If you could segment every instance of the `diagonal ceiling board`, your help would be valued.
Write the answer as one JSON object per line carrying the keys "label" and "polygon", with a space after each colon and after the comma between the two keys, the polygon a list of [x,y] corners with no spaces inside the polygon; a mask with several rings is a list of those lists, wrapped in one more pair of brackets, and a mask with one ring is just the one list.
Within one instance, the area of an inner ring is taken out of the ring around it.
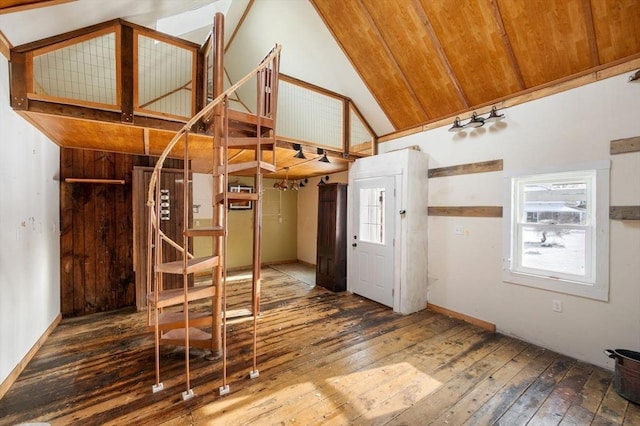
{"label": "diagonal ceiling board", "polygon": [[504,22],[506,31],[521,69],[527,87],[533,87],[571,75],[576,74],[591,67],[591,58],[582,0],[567,0],[551,2],[546,0],[499,0],[499,6]]}
{"label": "diagonal ceiling board", "polygon": [[[395,60],[412,89],[427,112],[425,117],[435,117],[463,108],[463,103],[459,97],[454,82],[450,77],[446,65],[438,59],[437,49],[423,23],[415,9],[415,5],[407,1],[396,4],[392,2],[380,2],[376,0],[363,0],[365,5],[386,43],[389,47]],[[427,120],[422,119],[418,124]]]}
{"label": "diagonal ceiling board", "polygon": [[519,85],[519,89],[522,90],[526,89],[526,85],[522,76],[522,72],[519,64],[514,54],[512,46],[505,29],[504,24],[497,0],[490,0],[496,22],[499,28],[501,38],[502,38],[508,57],[509,61],[510,62]]}
{"label": "diagonal ceiling board", "polygon": [[404,83],[393,64],[392,58],[385,54],[382,44],[376,34],[371,31],[370,25],[362,8],[355,2],[324,0],[311,0],[314,6],[332,34],[363,80],[378,103],[385,112],[396,129],[405,128],[425,120],[421,106],[411,97],[407,91]]}
{"label": "diagonal ceiling board", "polygon": [[423,6],[420,5],[417,0],[413,0],[414,7],[416,12],[420,17],[430,39],[435,48],[437,56],[444,65],[448,75],[449,76],[464,107],[469,107],[469,100],[459,82],[457,77],[453,71],[450,63],[439,39],[433,28],[433,26]]}
{"label": "diagonal ceiling board", "polygon": [[638,0],[593,0],[591,4],[598,49],[601,63],[607,63],[636,54],[640,49],[640,5]]}
{"label": "diagonal ceiling board", "polygon": [[590,53],[591,57],[591,65],[594,67],[600,65],[599,53],[598,48],[596,37],[592,11],[591,6],[591,0],[583,0],[582,3],[585,17],[585,21],[586,29],[588,37]]}
{"label": "diagonal ceiling board", "polygon": [[441,42],[453,70],[465,92],[471,105],[482,104],[520,90],[521,86],[505,45],[500,28],[489,0],[450,0],[446,2],[421,1],[425,12],[431,19],[434,31]]}
{"label": "diagonal ceiling board", "polygon": [[[366,16],[370,23],[372,29],[376,34],[380,40],[385,52],[392,61],[400,77],[403,81],[409,93],[414,99],[416,104],[420,105],[425,116],[425,120],[429,120],[429,115],[420,98],[417,96],[413,86],[407,79],[410,74],[404,72],[403,68],[399,64],[395,54],[396,52],[400,53],[403,49],[392,49],[390,48],[386,38],[381,34],[381,29],[394,28],[382,21],[380,26],[376,23],[381,21],[377,21],[373,18],[371,10],[377,17],[384,16],[397,16],[399,13],[386,13],[378,14],[374,12],[384,8],[379,7],[385,5],[386,3],[373,1],[373,5],[365,0],[358,0],[362,8],[365,12]],[[394,10],[391,12],[397,12],[397,5],[392,5]],[[366,6],[368,2],[370,6]]]}

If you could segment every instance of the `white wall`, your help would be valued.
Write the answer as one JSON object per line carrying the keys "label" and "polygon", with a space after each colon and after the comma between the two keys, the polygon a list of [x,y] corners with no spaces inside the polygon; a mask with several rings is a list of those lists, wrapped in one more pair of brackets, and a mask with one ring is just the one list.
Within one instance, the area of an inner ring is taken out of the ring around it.
{"label": "white wall", "polygon": [[[496,324],[499,331],[597,365],[613,368],[613,363],[601,351],[607,348],[624,348],[640,351],[640,221],[610,221],[610,295],[608,303],[506,283],[501,280],[502,254],[502,218],[430,217],[428,227],[429,301],[434,304]],[[599,160],[611,160],[611,205],[640,205],[640,152],[609,155],[610,140],[640,136],[640,83],[627,83],[627,74],[609,79],[503,110],[505,120],[464,135],[449,133],[446,126],[381,144],[380,152],[416,144],[430,155],[430,168],[497,159],[504,159],[504,171],[543,167]],[[429,179],[429,206],[503,205],[503,172],[488,173]],[[552,312],[552,298],[563,302],[563,313]],[[464,226],[464,235],[454,235],[455,225]]]}
{"label": "white wall", "polygon": [[[297,259],[315,266],[316,262],[318,211],[318,190],[317,186],[320,180],[320,177],[309,178],[308,183],[298,191],[297,207],[298,211],[297,234]],[[342,172],[329,175],[329,179],[328,183],[348,183],[348,172]]]}
{"label": "white wall", "polygon": [[0,153],[0,245],[0,383],[4,381],[60,313],[59,184],[59,148],[13,111],[9,105],[9,81],[7,60],[0,54]]}

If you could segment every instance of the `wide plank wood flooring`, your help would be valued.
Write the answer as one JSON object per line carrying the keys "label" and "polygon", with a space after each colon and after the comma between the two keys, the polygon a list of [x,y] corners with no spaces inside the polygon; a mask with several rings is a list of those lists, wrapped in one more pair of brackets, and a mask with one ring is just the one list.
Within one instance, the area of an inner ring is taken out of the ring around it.
{"label": "wide plank wood flooring", "polygon": [[[262,284],[262,314],[259,321],[259,377],[252,380],[247,377],[251,367],[251,323],[234,325],[229,332],[229,395],[220,398],[221,361],[206,361],[203,351],[191,350],[192,386],[197,396],[184,402],[183,348],[161,347],[163,391],[153,395],[154,359],[152,335],[145,330],[146,314],[128,310],[63,320],[0,402],[0,425],[12,425],[31,421],[56,424],[179,425],[313,425],[317,424],[372,425],[589,425],[640,425],[640,407],[619,397],[613,388],[611,372],[499,334],[492,334],[458,320],[425,311],[406,316],[395,314],[389,309],[348,292],[336,294],[319,287],[312,287],[274,269],[264,268]],[[230,305],[248,298],[249,285],[236,283],[230,291]]]}

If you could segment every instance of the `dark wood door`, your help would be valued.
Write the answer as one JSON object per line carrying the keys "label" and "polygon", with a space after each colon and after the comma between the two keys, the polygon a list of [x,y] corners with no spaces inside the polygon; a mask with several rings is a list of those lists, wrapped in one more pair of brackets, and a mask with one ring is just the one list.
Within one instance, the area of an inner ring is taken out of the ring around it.
{"label": "dark wood door", "polygon": [[[72,149],[61,149],[60,217],[61,221],[61,309],[63,316],[70,317],[111,310],[134,305],[135,299],[132,251],[131,173],[132,167],[132,155]],[[67,179],[81,179],[81,182],[72,183]],[[83,181],[82,179],[95,179],[95,181]]]}
{"label": "dark wood door", "polygon": [[325,184],[319,186],[318,213],[316,275],[316,284],[334,291],[346,291],[346,271],[347,267],[346,256],[346,232],[347,184],[336,183],[338,184]]}

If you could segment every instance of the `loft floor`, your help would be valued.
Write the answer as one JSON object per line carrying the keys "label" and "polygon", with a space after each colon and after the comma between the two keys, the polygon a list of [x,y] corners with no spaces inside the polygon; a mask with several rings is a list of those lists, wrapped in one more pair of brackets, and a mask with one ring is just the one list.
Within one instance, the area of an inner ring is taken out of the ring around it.
{"label": "loft floor", "polygon": [[[259,323],[259,379],[247,379],[251,366],[251,323],[235,325],[229,335],[229,396],[219,397],[220,361],[207,361],[200,350],[192,350],[192,385],[198,397],[185,402],[179,395],[184,389],[182,348],[162,347],[161,377],[166,389],[153,395],[154,368],[152,335],[145,331],[145,313],[122,311],[63,320],[0,403],[0,425],[11,425],[23,422],[48,422],[52,424],[296,424],[435,424],[439,425],[602,424],[640,425],[640,407],[621,398],[613,389],[611,372],[499,334],[491,334],[462,322],[426,311],[404,317],[377,304],[348,293],[337,294],[304,283],[273,268],[263,268],[262,313]],[[248,299],[249,283],[235,282],[228,298],[232,305]]]}

